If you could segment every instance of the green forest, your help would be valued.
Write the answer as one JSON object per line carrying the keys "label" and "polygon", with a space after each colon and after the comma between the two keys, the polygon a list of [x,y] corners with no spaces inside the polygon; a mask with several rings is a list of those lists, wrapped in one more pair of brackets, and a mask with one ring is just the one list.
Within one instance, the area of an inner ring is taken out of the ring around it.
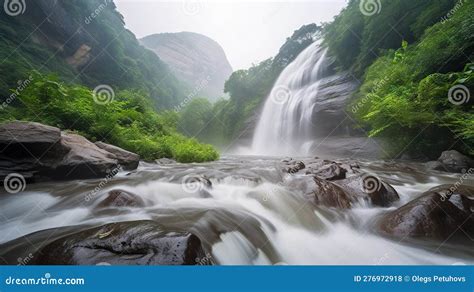
{"label": "green forest", "polygon": [[[458,105],[449,101],[450,88],[457,85],[473,88],[474,26],[473,3],[468,1],[443,0],[437,1],[413,1],[407,0],[381,1],[382,8],[378,14],[367,16],[360,12],[360,1],[352,0],[344,10],[330,23],[303,26],[293,34],[281,48],[277,55],[248,69],[234,72],[226,83],[225,90],[230,96],[230,100],[223,100],[212,105],[203,99],[189,104],[187,111],[195,114],[194,118],[185,117],[181,124],[184,129],[191,132],[196,125],[189,120],[197,119],[202,124],[210,123],[208,131],[199,135],[199,139],[222,145],[237,138],[245,129],[249,120],[257,113],[282,69],[316,38],[322,38],[331,55],[335,57],[340,71],[349,71],[361,84],[347,110],[357,122],[357,126],[373,137],[382,137],[388,141],[390,158],[396,158],[406,153],[416,158],[435,158],[444,150],[452,147],[469,154],[474,148],[474,121],[473,100]],[[216,125],[206,119],[212,117],[212,113],[218,116]],[[460,139],[461,143],[451,146],[453,139]]]}
{"label": "green forest", "polygon": [[[339,62],[341,70],[352,70],[362,83],[353,103],[348,110],[354,114],[361,126],[368,130],[370,135],[383,137],[389,140],[392,148],[392,155],[397,156],[405,152],[422,154],[428,158],[436,157],[443,150],[453,147],[468,153],[474,149],[474,120],[473,101],[468,98],[459,102],[450,102],[450,88],[461,85],[465,88],[473,88],[474,26],[474,3],[466,1],[441,0],[443,1],[382,1],[383,8],[380,13],[372,16],[365,16],[360,13],[358,1],[354,1],[326,27],[325,41]],[[454,138],[460,138],[462,143],[451,145]],[[389,29],[396,26],[396,30]]]}
{"label": "green forest", "polygon": [[[113,2],[75,0],[61,3],[68,12],[62,26],[43,22],[32,36],[27,35],[44,15],[38,12],[29,17],[0,17],[0,58],[6,60],[0,71],[5,80],[0,86],[0,92],[10,110],[1,112],[0,119],[4,121],[16,119],[36,121],[81,133],[93,141],[103,140],[139,154],[148,161],[166,156],[183,162],[215,160],[219,157],[216,147],[222,148],[240,136],[260,109],[280,73],[296,56],[316,39],[323,39],[331,55],[335,57],[340,71],[348,71],[360,82],[360,86],[347,110],[357,122],[359,128],[374,137],[381,137],[390,141],[391,156],[396,157],[406,153],[423,153],[424,158],[432,158],[451,146],[468,154],[474,147],[473,100],[455,105],[446,98],[455,85],[472,88],[474,40],[473,2],[466,1],[443,0],[437,1],[412,1],[408,0],[382,1],[383,9],[375,15],[367,16],[360,12],[359,1],[352,0],[332,22],[306,25],[298,29],[286,41],[275,56],[252,66],[248,69],[234,72],[225,84],[224,93],[229,95],[212,104],[204,95],[187,101],[191,89],[175,78],[166,65],[155,54],[141,46],[133,34],[125,28],[123,18],[114,8]],[[104,105],[93,104],[93,87],[107,83],[114,91],[114,102]],[[84,11],[103,5],[100,17],[90,19],[86,25],[77,26],[84,18]],[[18,95],[17,82],[32,78],[31,84]],[[449,145],[454,138],[462,140],[455,145]],[[79,43],[82,49],[74,52]]]}

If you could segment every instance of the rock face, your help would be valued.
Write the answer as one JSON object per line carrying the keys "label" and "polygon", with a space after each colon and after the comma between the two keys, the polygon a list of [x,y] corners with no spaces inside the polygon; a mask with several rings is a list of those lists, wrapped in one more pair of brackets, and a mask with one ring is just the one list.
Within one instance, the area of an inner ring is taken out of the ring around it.
{"label": "rock face", "polygon": [[115,156],[118,161],[118,162],[124,169],[128,170],[132,170],[137,168],[140,160],[140,156],[134,153],[125,150],[116,146],[104,143],[105,142],[96,142],[95,145],[100,148],[115,155]]}
{"label": "rock face", "polygon": [[[120,161],[125,161],[127,166],[131,167],[131,161],[137,157],[133,154],[112,145],[107,148],[112,149],[113,153],[100,148],[80,135],[62,132],[57,128],[30,122],[11,122],[0,126],[0,146],[2,150],[0,154],[0,178],[4,178],[12,172],[21,173],[28,181],[50,179],[82,179],[104,177],[110,174],[115,175],[120,169]],[[132,162],[136,165],[136,161]]]}
{"label": "rock face", "polygon": [[170,232],[162,230],[159,224],[152,221],[132,221],[109,224],[99,227],[84,230],[63,236],[48,243],[33,254],[33,260],[28,264],[39,265],[115,265],[194,265],[198,263],[198,259],[206,257],[199,238],[188,232]]}
{"label": "rock face", "polygon": [[425,193],[420,197],[393,211],[381,217],[378,224],[381,232],[385,235],[401,239],[407,239],[411,238],[436,240],[442,242],[447,241],[459,243],[464,243],[472,246],[472,240],[474,240],[474,188],[461,186],[456,188],[449,185],[444,185],[432,189]]}
{"label": "rock face", "polygon": [[143,45],[156,53],[164,62],[168,64],[177,77],[186,82],[192,89],[196,88],[199,96],[209,97],[211,100],[215,100],[223,96],[224,83],[233,72],[232,68],[228,61],[224,51],[218,43],[208,37],[196,33],[186,32],[178,33],[166,33],[150,35],[140,40]]}
{"label": "rock face", "polygon": [[[16,19],[7,26],[0,27],[0,34],[5,39],[22,41],[23,46],[15,45],[16,41],[4,42],[3,51],[14,51],[26,59],[33,59],[50,60],[42,65],[42,69],[52,72],[61,72],[61,75],[77,76],[76,83],[81,83],[92,88],[104,82],[113,88],[122,88],[126,79],[126,88],[136,88],[146,86],[153,100],[165,108],[173,106],[186,97],[183,87],[177,80],[167,65],[147,49],[141,46],[133,33],[117,34],[126,30],[122,15],[117,10],[113,0],[91,0],[78,2],[49,0],[15,0],[12,6],[19,9],[26,8]],[[17,81],[26,78],[25,73],[38,68],[23,62],[17,62],[16,66],[8,72],[9,78],[0,83],[0,104],[11,94],[10,89],[18,86]],[[95,20],[90,14],[101,11],[102,21]],[[9,16],[2,12],[0,18],[5,21]],[[102,51],[106,46],[109,50],[107,54]],[[112,43],[111,36],[117,36]],[[155,90],[158,85],[161,90]]]}
{"label": "rock face", "polygon": [[460,173],[474,167],[474,160],[469,157],[462,154],[455,150],[450,150],[448,151],[444,151],[438,159],[438,160],[427,163],[428,168],[437,170],[442,171]]}

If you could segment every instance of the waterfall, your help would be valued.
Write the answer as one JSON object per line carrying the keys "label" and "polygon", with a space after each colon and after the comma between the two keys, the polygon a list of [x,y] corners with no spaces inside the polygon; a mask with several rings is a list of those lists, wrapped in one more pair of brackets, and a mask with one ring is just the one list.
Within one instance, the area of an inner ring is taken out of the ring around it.
{"label": "waterfall", "polygon": [[312,123],[312,117],[315,104],[314,101],[318,93],[319,80],[324,70],[327,52],[327,48],[322,48],[319,41],[312,44],[299,54],[297,58],[283,70],[273,87],[266,101],[253,138],[252,147],[252,153],[259,155],[307,155],[310,147],[314,138],[311,131],[317,126]]}

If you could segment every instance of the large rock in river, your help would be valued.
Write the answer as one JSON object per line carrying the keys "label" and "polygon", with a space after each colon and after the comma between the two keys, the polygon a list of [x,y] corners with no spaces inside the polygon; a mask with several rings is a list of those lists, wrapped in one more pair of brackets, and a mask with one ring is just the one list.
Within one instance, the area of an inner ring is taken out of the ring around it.
{"label": "large rock in river", "polygon": [[66,133],[62,132],[59,148],[62,148],[66,154],[56,157],[56,161],[52,163],[44,173],[53,178],[60,179],[66,179],[73,178],[77,179],[88,178],[103,177],[110,173],[115,169],[119,167],[118,162],[114,154],[111,153],[99,148],[87,139],[77,134]]}
{"label": "large rock in river", "polygon": [[116,174],[122,165],[130,169],[137,166],[139,156],[111,145],[106,146],[102,149],[82,136],[73,133],[61,132],[60,129],[33,122],[24,122],[16,121],[0,125],[0,179],[3,179],[12,172],[21,174],[29,181],[51,179],[75,179],[98,178]]}
{"label": "large rock in river", "polygon": [[378,224],[381,232],[386,235],[400,239],[407,239],[411,238],[436,240],[440,242],[448,241],[465,243],[472,246],[474,238],[474,188],[463,186],[454,187],[449,185],[444,185],[432,189],[425,193],[420,197],[393,211],[388,213],[381,217]]}
{"label": "large rock in river", "polygon": [[116,189],[118,190],[112,190],[108,192],[96,207],[96,209],[110,208],[123,207],[132,207],[136,208],[141,207],[145,207],[145,202],[142,198],[135,194],[122,190]]}
{"label": "large rock in river", "polygon": [[200,259],[205,257],[201,242],[195,235],[187,232],[169,232],[164,230],[156,223],[152,221],[134,221],[113,223],[67,235],[49,243],[34,254],[31,264],[52,265],[95,265],[99,264],[122,265],[196,265]]}
{"label": "large rock in river", "polygon": [[376,176],[364,173],[362,173],[343,180],[339,180],[335,181],[335,184],[339,185],[351,198],[358,198],[367,201],[376,206],[385,207],[389,207],[395,202],[399,200],[399,195],[393,187]]}
{"label": "large rock in river", "polygon": [[124,169],[129,170],[133,170],[137,168],[140,160],[140,156],[136,154],[118,147],[113,145],[108,144],[103,142],[96,142],[95,145],[102,149],[115,155],[116,159],[118,160],[118,162]]}
{"label": "large rock in river", "polygon": [[369,176],[366,174],[359,174],[351,177],[347,179],[334,181],[334,182],[326,180],[314,175],[301,177],[291,177],[287,183],[287,187],[292,190],[298,190],[303,192],[316,205],[320,205],[342,209],[350,209],[355,203],[366,202],[376,206],[387,207],[400,198],[397,193],[391,186],[375,176]]}
{"label": "large rock in river", "polygon": [[462,154],[455,150],[451,150],[447,151],[444,151],[438,159],[437,161],[431,161],[426,163],[426,167],[429,169],[432,169],[440,171],[449,172],[459,173],[468,171],[469,169],[474,168],[474,159]]}

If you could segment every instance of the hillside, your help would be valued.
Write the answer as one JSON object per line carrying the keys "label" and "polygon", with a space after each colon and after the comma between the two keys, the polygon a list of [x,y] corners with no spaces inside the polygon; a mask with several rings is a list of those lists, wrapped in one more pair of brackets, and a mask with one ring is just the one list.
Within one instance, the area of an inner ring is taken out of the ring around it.
{"label": "hillside", "polygon": [[176,128],[177,114],[168,110],[181,103],[189,91],[184,82],[180,82],[163,62],[151,51],[141,46],[133,34],[125,28],[124,20],[112,1],[93,0],[87,1],[71,0],[40,0],[25,2],[23,14],[11,15],[4,8],[0,14],[0,78],[0,122],[17,120],[37,122],[68,131],[77,132],[93,142],[101,141],[115,145],[140,155],[142,159],[150,161],[165,157],[185,162],[214,160],[219,154],[209,145],[203,145],[178,133]]}
{"label": "hillside", "polygon": [[199,95],[215,100],[223,96],[224,90],[224,84],[232,72],[232,68],[228,61],[224,51],[220,45],[212,39],[200,34],[188,32],[182,32],[178,33],[166,33],[150,35],[141,39],[140,42],[148,48],[156,53],[165,63],[169,65],[173,72],[180,80],[184,80],[192,89],[204,82],[206,84],[199,93]]}
{"label": "hillside", "polygon": [[331,53],[339,63],[341,70],[350,69],[355,75],[360,77],[362,83],[347,111],[353,114],[361,127],[368,132],[371,137],[380,137],[389,141],[390,148],[385,149],[390,157],[399,157],[404,154],[408,157],[427,159],[438,157],[443,150],[455,149],[465,153],[474,153],[474,103],[470,96],[470,89],[474,88],[473,70],[474,44],[474,32],[473,3],[466,1],[445,0],[439,1],[411,1],[407,0],[387,1],[383,0],[379,14],[368,16],[361,13],[358,1],[352,1],[326,28],[325,39]]}
{"label": "hillside", "polygon": [[18,80],[27,80],[30,71],[34,69],[44,73],[58,73],[64,81],[83,84],[93,88],[104,83],[115,89],[127,89],[131,88],[144,90],[150,96],[156,108],[170,108],[184,99],[186,92],[164,63],[150,51],[142,47],[133,34],[125,28],[123,18],[112,1],[93,0],[89,1],[26,0],[24,13],[16,16],[10,16],[2,9],[0,13],[0,57],[1,62],[0,73],[3,81],[0,85],[0,94],[5,97],[11,88],[16,88]]}

